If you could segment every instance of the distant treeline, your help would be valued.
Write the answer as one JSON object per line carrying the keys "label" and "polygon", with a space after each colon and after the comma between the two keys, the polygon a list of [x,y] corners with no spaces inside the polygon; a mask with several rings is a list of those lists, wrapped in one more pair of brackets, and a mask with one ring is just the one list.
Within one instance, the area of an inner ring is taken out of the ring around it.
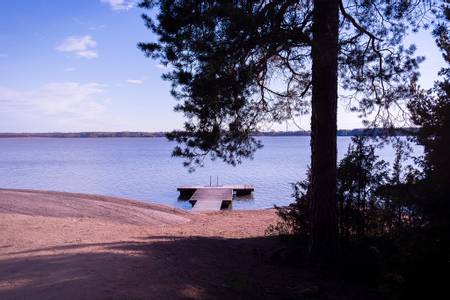
{"label": "distant treeline", "polygon": [[[337,136],[399,136],[409,136],[414,135],[418,132],[418,128],[407,127],[409,128],[376,128],[366,129],[362,128],[352,129],[342,129],[337,131]],[[278,131],[276,132],[261,132],[254,134],[260,136],[309,136],[311,131]]]}
{"label": "distant treeline", "polygon": [[50,133],[0,133],[0,138],[22,138],[26,137],[53,138],[95,138],[128,137],[164,137],[166,133],[162,132],[72,132],[68,133],[58,132],[54,132]]}
{"label": "distant treeline", "polygon": [[[154,137],[163,137],[167,134],[164,132],[73,132],[69,133],[61,132],[54,132],[50,133],[0,133],[0,138],[23,138],[27,137],[46,138],[110,138],[127,137],[131,138]],[[402,136],[415,135],[418,129],[419,128],[402,128],[388,129],[376,128],[374,129],[360,129],[338,130],[337,136],[383,136],[387,135],[394,136]],[[274,131],[272,132],[258,132],[254,134],[257,136],[309,136],[311,131]]]}

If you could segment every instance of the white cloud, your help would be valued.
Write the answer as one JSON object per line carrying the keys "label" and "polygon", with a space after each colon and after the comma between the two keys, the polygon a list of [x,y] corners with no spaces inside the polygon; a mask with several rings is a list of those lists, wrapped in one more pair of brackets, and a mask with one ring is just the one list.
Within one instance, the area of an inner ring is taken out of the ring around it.
{"label": "white cloud", "polygon": [[7,58],[8,56],[8,54],[4,53],[0,53],[0,59]]}
{"label": "white cloud", "polygon": [[9,113],[29,111],[61,120],[67,119],[86,120],[95,118],[106,109],[104,99],[99,99],[99,94],[103,93],[106,86],[98,83],[90,83],[82,84],[74,82],[56,82],[46,84],[35,90],[27,91],[21,91],[0,86],[0,113],[5,112]]}
{"label": "white cloud", "polygon": [[88,59],[92,58],[96,58],[98,56],[97,52],[91,50],[87,50],[85,51],[81,51],[76,53],[77,55],[78,56],[84,58],[88,58]]}
{"label": "white cloud", "polygon": [[127,79],[126,82],[130,84],[134,84],[139,85],[144,83],[144,80],[136,79]]}
{"label": "white cloud", "polygon": [[83,58],[94,58],[98,56],[97,52],[95,50],[97,44],[89,34],[84,36],[72,36],[68,37],[60,44],[56,48],[57,51],[64,52],[75,53],[76,56]]}
{"label": "white cloud", "polygon": [[65,69],[64,67],[64,72],[72,72],[76,70],[75,68],[71,67],[66,67]]}
{"label": "white cloud", "polygon": [[111,9],[118,11],[127,10],[128,10],[136,6],[136,1],[134,0],[101,0],[101,2],[109,5]]}

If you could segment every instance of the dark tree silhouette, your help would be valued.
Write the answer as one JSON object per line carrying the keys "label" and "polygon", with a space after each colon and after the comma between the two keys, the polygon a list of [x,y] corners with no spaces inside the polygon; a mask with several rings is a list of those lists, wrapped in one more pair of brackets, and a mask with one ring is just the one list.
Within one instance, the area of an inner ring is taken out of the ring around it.
{"label": "dark tree silhouette", "polygon": [[449,234],[450,228],[450,203],[449,199],[450,191],[450,66],[450,29],[448,25],[450,20],[450,6],[442,6],[445,18],[443,23],[435,27],[434,33],[438,47],[442,50],[443,57],[448,66],[442,68],[438,74],[442,76],[442,80],[435,82],[434,87],[429,90],[425,91],[414,85],[415,95],[408,104],[411,114],[413,122],[420,127],[419,131],[416,137],[418,144],[424,145],[424,157],[422,163],[425,172],[417,185],[420,189],[417,197],[426,217],[429,227],[434,227],[438,232],[444,236],[441,240],[447,242],[447,249],[450,244]]}
{"label": "dark tree silhouette", "polygon": [[311,185],[308,193],[310,214],[310,253],[323,261],[334,259],[337,249],[336,185],[336,117],[339,81],[351,108],[365,117],[371,117],[373,124],[390,125],[405,112],[399,100],[408,91],[404,84],[417,76],[416,70],[421,58],[412,57],[415,47],[402,47],[402,38],[410,30],[417,30],[428,23],[427,15],[434,7],[434,1],[376,0],[372,1],[358,0],[339,1],[325,0],[221,0],[211,1],[142,0],[140,6],[147,9],[157,8],[155,19],[143,14],[146,25],[159,37],[158,41],[138,44],[145,54],[170,67],[164,78],[172,82],[172,94],[182,102],[174,108],[186,116],[185,130],[172,132],[168,138],[179,143],[172,154],[186,158],[186,166],[194,167],[202,162],[205,157],[218,158],[234,165],[251,156],[262,145],[252,134],[263,124],[291,119],[307,112],[311,112]]}
{"label": "dark tree silhouette", "polygon": [[[443,185],[450,186],[450,86],[450,67],[448,66],[440,70],[439,74],[443,80],[435,82],[434,87],[426,91],[422,90],[417,86],[415,86],[415,95],[408,104],[414,124],[420,127],[417,137],[417,142],[425,147],[425,157],[424,166],[426,175],[434,180],[442,181]],[[442,50],[444,59],[449,66],[450,64],[450,30],[447,23],[443,23],[435,28],[434,33],[438,47]],[[447,22],[450,20],[450,8],[446,8]]]}

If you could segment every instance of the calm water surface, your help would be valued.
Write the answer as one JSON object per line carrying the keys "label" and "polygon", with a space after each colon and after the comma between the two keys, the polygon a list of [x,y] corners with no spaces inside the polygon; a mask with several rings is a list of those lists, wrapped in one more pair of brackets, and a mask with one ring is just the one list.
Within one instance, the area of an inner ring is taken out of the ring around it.
{"label": "calm water surface", "polygon": [[[233,209],[245,209],[266,208],[275,205],[286,205],[292,201],[290,184],[304,178],[306,169],[310,159],[309,137],[261,137],[264,147],[255,154],[254,160],[248,160],[235,168],[220,162],[207,162],[206,166],[191,174],[183,167],[181,159],[170,157],[173,144],[162,138],[90,138],[82,139],[34,138],[0,139],[0,188],[23,188],[101,194],[130,198],[145,201],[152,201],[188,209],[191,205],[178,199],[177,186],[190,184],[199,185],[209,185],[210,175],[215,185],[217,175],[221,184],[252,184],[256,188],[253,197],[249,199],[239,199],[233,203]],[[338,153],[339,159],[344,155],[350,142],[350,137],[338,137]],[[378,151],[378,155],[388,161],[392,161],[394,152],[389,146]],[[415,147],[416,154],[422,149]]]}

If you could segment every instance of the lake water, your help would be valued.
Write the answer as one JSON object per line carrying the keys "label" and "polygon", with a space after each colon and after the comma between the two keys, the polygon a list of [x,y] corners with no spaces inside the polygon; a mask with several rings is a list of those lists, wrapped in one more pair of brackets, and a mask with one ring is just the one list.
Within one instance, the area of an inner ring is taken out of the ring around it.
{"label": "lake water", "polygon": [[[88,138],[84,139],[34,138],[0,139],[0,187],[49,190],[110,195],[146,201],[152,201],[183,208],[190,209],[189,203],[178,200],[177,186],[190,184],[197,185],[209,185],[210,175],[214,185],[218,175],[220,184],[252,184],[256,188],[252,198],[238,199],[233,202],[233,209],[251,209],[271,207],[275,204],[283,206],[292,202],[291,183],[305,178],[305,172],[310,160],[309,137],[261,137],[264,147],[256,152],[254,160],[248,160],[236,167],[229,166],[219,161],[207,162],[205,167],[190,174],[182,165],[181,159],[171,157],[171,152],[174,145],[163,138]],[[339,159],[346,153],[351,137],[338,137],[338,153]],[[392,161],[394,154],[393,149],[387,146],[376,153],[386,160]],[[416,147],[415,152],[420,152],[422,148]]]}

